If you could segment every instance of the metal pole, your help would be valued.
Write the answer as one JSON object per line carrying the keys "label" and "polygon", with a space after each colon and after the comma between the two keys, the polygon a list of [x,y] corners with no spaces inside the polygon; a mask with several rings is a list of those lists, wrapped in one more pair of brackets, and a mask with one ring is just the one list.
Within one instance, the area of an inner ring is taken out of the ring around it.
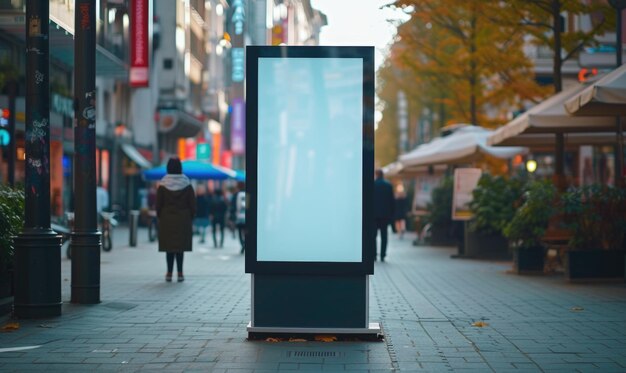
{"label": "metal pole", "polygon": [[61,236],[50,229],[50,149],[49,102],[49,5],[47,1],[27,0],[26,7],[26,112],[25,150],[26,154],[25,171],[25,222],[23,230],[15,239],[15,263],[16,275],[14,306],[15,316],[23,318],[32,318],[56,316],[61,315],[61,267],[60,258]]}
{"label": "metal pole", "polygon": [[[623,133],[621,121],[621,117],[617,115],[616,120],[617,139],[616,160],[616,169],[615,186],[623,186],[623,159],[624,155],[623,150],[624,145],[623,142]],[[616,11],[617,15],[616,37],[617,41],[616,50],[616,55],[617,67],[622,66],[622,8],[618,8]]]}
{"label": "metal pole", "polygon": [[622,8],[617,8],[616,11],[617,15],[616,36],[616,63],[617,67],[621,66],[622,64]]}
{"label": "metal pole", "polygon": [[97,224],[96,199],[95,113],[96,107],[95,65],[96,25],[95,14],[96,0],[76,0],[75,5],[74,73],[75,87],[74,91],[75,113],[74,128],[75,134],[74,179],[75,217],[71,245],[72,254],[71,303],[92,304],[100,302],[100,254],[101,242]]}
{"label": "metal pole", "polygon": [[8,107],[9,111],[8,126],[9,135],[8,154],[7,163],[8,161],[8,181],[11,186],[14,186],[15,182],[15,173],[16,151],[15,133],[16,107],[16,99],[18,87],[18,83],[15,79],[11,79],[7,82],[8,88],[9,102]]}
{"label": "metal pole", "polygon": [[624,147],[623,128],[621,118],[622,117],[618,116],[616,118],[617,142],[616,152],[615,171],[616,176],[615,181],[615,185],[619,187],[624,187],[624,177],[623,173],[624,169]]}
{"label": "metal pole", "polygon": [[556,186],[559,191],[564,191],[566,187],[565,183],[564,170],[564,155],[565,151],[564,142],[564,133],[556,133],[556,137],[555,162],[554,181]]}

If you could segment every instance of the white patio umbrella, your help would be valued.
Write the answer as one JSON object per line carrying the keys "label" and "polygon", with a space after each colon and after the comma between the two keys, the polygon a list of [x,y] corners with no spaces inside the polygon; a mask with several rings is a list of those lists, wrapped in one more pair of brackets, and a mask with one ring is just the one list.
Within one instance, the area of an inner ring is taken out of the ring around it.
{"label": "white patio umbrella", "polygon": [[445,165],[437,165],[433,167],[426,166],[406,167],[399,161],[395,161],[383,167],[382,168],[385,177],[394,178],[410,178],[431,173],[436,174],[442,173],[446,170],[447,166]]}
{"label": "white patio umbrella", "polygon": [[621,66],[586,87],[575,95],[564,102],[565,109],[569,114],[577,116],[626,116],[626,65]]}
{"label": "white patio umbrella", "polygon": [[577,84],[545,100],[496,130],[486,142],[491,145],[514,145],[538,146],[542,143],[555,147],[555,181],[560,188],[565,189],[564,170],[564,157],[566,141],[571,145],[575,144],[580,145],[609,144],[614,143],[615,119],[609,116],[587,117],[573,117],[566,112],[564,105],[566,101],[571,99],[588,88],[590,84]]}
{"label": "white patio umbrella", "polygon": [[[554,145],[556,141],[556,134],[575,132],[594,132],[594,140],[598,140],[599,134],[605,133],[608,142],[610,135],[615,129],[615,119],[610,117],[573,117],[566,112],[563,106],[565,102],[589,87],[585,84],[576,84],[576,85],[550,97],[494,131],[487,140],[488,145],[508,145],[512,144],[530,146],[539,141],[545,143],[551,140]],[[584,140],[586,135],[578,135],[570,138]]]}
{"label": "white patio umbrella", "polygon": [[613,131],[617,147],[616,170],[616,183],[623,183],[624,164],[623,157],[624,141],[622,121],[622,116],[626,116],[626,65],[622,65],[600,79],[570,99],[565,102],[564,106],[568,113],[577,116],[603,116],[612,115]]}
{"label": "white patio umbrella", "polygon": [[404,167],[409,168],[441,164],[460,164],[469,163],[487,155],[499,158],[509,159],[518,154],[525,153],[528,149],[521,147],[494,147],[486,144],[487,138],[493,131],[477,126],[468,125],[458,129],[448,136],[436,138],[430,142],[419,146],[412,151],[398,158]]}
{"label": "white patio umbrella", "polygon": [[396,161],[389,164],[383,167],[382,168],[383,173],[385,176],[390,178],[398,176],[400,172],[402,169],[402,164]]}
{"label": "white patio umbrella", "polygon": [[[491,138],[487,138],[487,144],[491,142],[493,146],[524,146],[531,149],[540,148],[554,148],[556,141],[556,137],[554,133],[531,133],[529,134],[522,134],[503,139],[500,143],[495,144]],[[577,148],[584,145],[612,145],[616,142],[615,133],[603,132],[595,132],[591,133],[563,133],[564,143],[566,148]]]}

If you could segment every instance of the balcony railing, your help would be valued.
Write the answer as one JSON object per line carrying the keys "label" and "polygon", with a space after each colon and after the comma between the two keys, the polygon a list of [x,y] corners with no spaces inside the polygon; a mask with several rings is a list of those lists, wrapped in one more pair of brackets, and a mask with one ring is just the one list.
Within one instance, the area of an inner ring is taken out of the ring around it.
{"label": "balcony railing", "polygon": [[[97,43],[122,61],[127,61],[128,48],[127,39],[122,32],[114,31],[115,27],[111,24],[107,26],[104,19],[96,19]],[[49,1],[49,11],[51,20],[70,33],[74,33],[74,17],[75,0],[40,0],[43,1]],[[26,9],[26,0],[0,0],[0,13],[11,13],[24,14]]]}

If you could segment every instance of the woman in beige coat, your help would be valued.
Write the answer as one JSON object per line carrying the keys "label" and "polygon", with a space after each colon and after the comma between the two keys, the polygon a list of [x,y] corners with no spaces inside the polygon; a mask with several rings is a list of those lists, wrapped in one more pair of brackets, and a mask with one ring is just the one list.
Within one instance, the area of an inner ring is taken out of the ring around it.
{"label": "woman in beige coat", "polygon": [[167,270],[166,281],[171,282],[174,261],[177,262],[178,282],[184,281],[183,270],[183,263],[184,251],[192,251],[193,220],[196,210],[195,194],[188,178],[182,174],[182,166],[179,158],[173,158],[168,161],[167,168],[167,174],[161,179],[156,198],[156,207],[158,223],[159,252],[166,252]]}

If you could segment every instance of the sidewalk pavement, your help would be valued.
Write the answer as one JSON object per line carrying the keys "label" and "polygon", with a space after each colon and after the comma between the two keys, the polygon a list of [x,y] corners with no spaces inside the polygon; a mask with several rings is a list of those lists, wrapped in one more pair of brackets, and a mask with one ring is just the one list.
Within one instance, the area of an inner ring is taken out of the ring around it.
{"label": "sidewalk pavement", "polygon": [[[44,320],[19,320],[20,328],[11,332],[0,332],[0,371],[31,372],[143,371],[182,372],[285,372],[302,371],[341,372],[450,372],[626,372],[626,288],[625,284],[569,284],[560,276],[520,276],[508,273],[511,263],[450,258],[451,248],[415,247],[411,245],[412,237],[392,237],[386,263],[377,262],[370,286],[370,322],[382,322],[385,338],[383,342],[287,342],[247,341],[246,326],[250,319],[250,276],[244,273],[244,262],[236,240],[228,233],[224,249],[214,249],[211,244],[195,245],[193,253],[185,254],[185,282],[165,283],[165,255],[157,252],[156,243],[148,243],[146,229],[140,229],[137,247],[129,248],[127,232],[121,226],[115,230],[114,249],[101,257],[101,305],[70,305],[70,260],[62,259],[63,316]],[[9,319],[0,319],[3,326]]]}

